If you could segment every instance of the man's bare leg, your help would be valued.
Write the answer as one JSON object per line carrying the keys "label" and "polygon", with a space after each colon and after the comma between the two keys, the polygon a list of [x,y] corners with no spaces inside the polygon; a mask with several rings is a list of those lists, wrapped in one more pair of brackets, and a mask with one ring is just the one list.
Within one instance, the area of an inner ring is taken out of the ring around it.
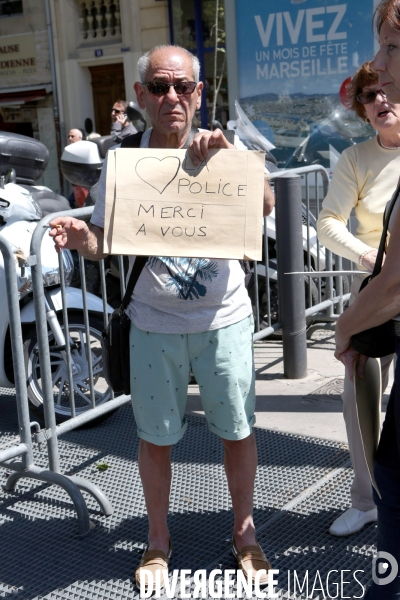
{"label": "man's bare leg", "polygon": [[247,545],[253,545],[256,543],[255,530],[253,519],[253,500],[254,486],[257,464],[257,450],[254,435],[252,434],[246,438],[236,441],[230,441],[222,439],[225,451],[225,457],[224,464],[233,506],[234,516],[234,528],[233,533],[238,550]]}
{"label": "man's bare leg", "polygon": [[141,439],[139,449],[138,463],[145,499],[149,524],[149,532],[148,536],[149,550],[159,549],[167,554],[169,546],[169,541],[170,537],[167,522],[171,481],[171,465],[170,458],[171,446],[157,446]]}

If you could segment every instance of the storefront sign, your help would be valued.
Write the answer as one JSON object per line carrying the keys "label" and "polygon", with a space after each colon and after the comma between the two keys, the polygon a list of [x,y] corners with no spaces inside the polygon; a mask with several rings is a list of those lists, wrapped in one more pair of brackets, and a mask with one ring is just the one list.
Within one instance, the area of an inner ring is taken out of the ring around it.
{"label": "storefront sign", "polygon": [[36,73],[36,57],[35,38],[34,34],[24,34],[20,35],[0,37],[0,78],[18,76]]}

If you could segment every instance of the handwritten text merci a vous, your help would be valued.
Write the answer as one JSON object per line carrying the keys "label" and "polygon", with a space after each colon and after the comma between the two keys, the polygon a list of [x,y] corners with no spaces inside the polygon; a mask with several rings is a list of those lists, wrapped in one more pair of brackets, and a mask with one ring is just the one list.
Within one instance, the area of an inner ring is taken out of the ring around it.
{"label": "handwritten text merci a vous", "polygon": [[[159,207],[159,217],[163,219],[173,219],[179,217],[183,218],[198,219],[202,220],[204,213],[204,205],[186,208],[178,205],[176,206],[167,206]],[[190,183],[189,179],[183,178],[178,180],[178,194],[180,191],[181,187],[187,187],[191,194],[197,194],[203,191],[209,194],[222,194],[225,196],[233,196],[233,194],[228,192],[228,186],[232,185],[229,183],[222,184],[220,179],[218,186],[215,190],[208,189],[208,181],[204,186],[198,182]],[[180,237],[184,234],[188,237],[196,236],[196,231],[198,237],[206,237],[206,227],[202,226],[197,229],[194,227],[187,227],[183,228],[178,226],[173,228],[160,226],[161,232],[164,238],[169,232],[175,237]],[[155,204],[152,204],[147,208],[140,202],[137,215],[139,216],[144,213],[154,218],[156,214]],[[246,196],[246,190],[247,186],[240,183],[237,187],[237,196],[240,197]],[[144,222],[135,235],[142,234],[146,235],[146,227]]]}

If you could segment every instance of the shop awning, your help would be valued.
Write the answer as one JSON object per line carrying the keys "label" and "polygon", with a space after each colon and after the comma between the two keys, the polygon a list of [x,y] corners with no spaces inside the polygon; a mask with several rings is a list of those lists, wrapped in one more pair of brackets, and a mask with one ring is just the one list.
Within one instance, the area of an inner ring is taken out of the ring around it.
{"label": "shop awning", "polygon": [[20,105],[29,102],[42,99],[48,92],[45,86],[43,88],[19,91],[0,91],[0,106],[7,106]]}

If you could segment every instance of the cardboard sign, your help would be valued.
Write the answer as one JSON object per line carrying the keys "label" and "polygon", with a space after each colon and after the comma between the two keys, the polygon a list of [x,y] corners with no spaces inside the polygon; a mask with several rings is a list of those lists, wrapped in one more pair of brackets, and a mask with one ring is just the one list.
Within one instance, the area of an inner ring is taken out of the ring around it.
{"label": "cardboard sign", "polygon": [[190,257],[261,260],[262,256],[262,239],[264,184],[264,153],[256,151],[222,150],[212,150],[208,159],[197,167],[193,165],[186,150],[148,149],[118,149],[109,151],[107,171],[104,251],[111,254]]}

